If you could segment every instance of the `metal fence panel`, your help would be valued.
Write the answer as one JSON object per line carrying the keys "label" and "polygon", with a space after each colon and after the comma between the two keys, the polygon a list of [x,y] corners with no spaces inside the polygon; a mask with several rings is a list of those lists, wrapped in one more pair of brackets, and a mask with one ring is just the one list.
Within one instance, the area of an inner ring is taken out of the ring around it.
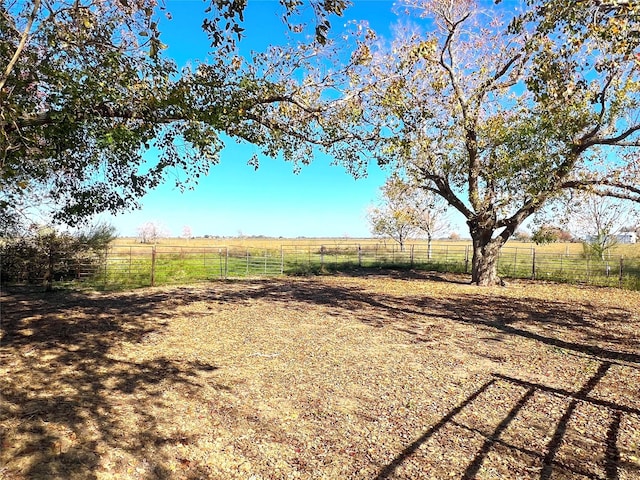
{"label": "metal fence panel", "polygon": [[[471,246],[417,243],[407,244],[401,248],[395,243],[345,243],[321,245],[285,244],[272,248],[213,246],[132,245],[115,247],[91,257],[79,255],[66,259],[56,258],[57,269],[53,274],[53,281],[61,283],[86,283],[103,288],[122,288],[205,281],[216,279],[315,273],[360,268],[414,268],[447,272],[470,273],[472,256]],[[555,253],[541,253],[530,247],[503,247],[498,262],[498,274],[506,278],[521,278],[622,287],[640,290],[640,259],[610,256],[603,259],[583,254]],[[43,272],[33,270],[27,259],[12,259],[2,258],[0,263],[22,271],[19,281],[33,283],[45,281]]]}

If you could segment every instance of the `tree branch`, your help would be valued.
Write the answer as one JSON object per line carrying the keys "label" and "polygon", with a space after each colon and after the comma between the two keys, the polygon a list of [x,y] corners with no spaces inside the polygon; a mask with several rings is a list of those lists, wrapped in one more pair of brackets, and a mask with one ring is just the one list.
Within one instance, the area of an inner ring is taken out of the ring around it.
{"label": "tree branch", "polygon": [[577,143],[581,152],[593,146],[598,145],[621,146],[640,146],[640,140],[633,142],[622,142],[626,139],[640,130],[640,123],[629,128],[615,137],[603,138],[594,138],[586,142]]}
{"label": "tree branch", "polygon": [[33,8],[31,13],[28,18],[27,23],[23,32],[19,43],[13,55],[0,79],[0,92],[4,87],[7,80],[26,45],[27,40],[38,11],[40,7],[40,0],[34,0]]}
{"label": "tree branch", "polygon": [[[562,183],[560,187],[564,189],[588,190],[593,193],[600,196],[613,196],[616,198],[638,201],[640,198],[640,187],[627,184],[620,182],[607,179],[588,180],[573,180]],[[600,186],[611,187],[618,190],[604,189],[606,190],[591,189],[594,187],[598,187]],[[629,192],[628,194],[619,192]]]}
{"label": "tree branch", "polygon": [[[151,115],[142,114],[136,111],[113,107],[107,104],[96,105],[87,115],[87,112],[68,112],[76,119],[80,120],[90,118],[92,113],[96,113],[98,117],[105,118],[135,120],[143,120],[151,118],[156,122],[161,123],[168,123],[189,119],[179,116],[162,114],[156,111]],[[37,114],[25,115],[19,117],[13,122],[0,121],[0,130],[7,132],[13,132],[24,128],[44,126],[56,124],[60,122],[60,118],[56,118],[58,114],[62,115],[66,112],[61,112],[49,110]]]}
{"label": "tree branch", "polygon": [[[493,76],[487,79],[478,86],[474,95],[472,95],[471,99],[475,98],[482,99],[487,92],[492,89],[492,85],[495,85],[497,81],[501,79],[505,75],[506,75],[514,64],[524,56],[520,52],[506,62],[504,66],[496,71]],[[511,82],[506,84],[503,84],[503,86],[512,86]]]}
{"label": "tree branch", "polygon": [[606,110],[606,95],[607,91],[613,80],[613,76],[611,74],[608,78],[599,95],[600,99],[600,105],[601,109],[598,118],[598,122],[592,130],[582,137],[581,141],[592,138],[599,132],[602,126],[602,122],[604,118]]}
{"label": "tree branch", "polygon": [[[456,22],[451,22],[451,26],[450,28],[444,44],[440,52],[439,61],[440,65],[444,68],[448,75],[457,97],[458,103],[460,104],[463,114],[463,118],[466,119],[467,115],[468,102],[464,97],[463,93],[453,71],[453,56],[450,49],[453,38],[456,33],[457,27],[470,17],[471,13],[467,13],[464,17]],[[451,65],[447,64],[445,60],[445,53],[448,52]]]}
{"label": "tree branch", "polygon": [[442,197],[453,207],[461,213],[468,219],[472,217],[474,214],[456,195],[451,188],[447,179],[439,175],[430,174],[427,170],[421,167],[417,166],[417,168],[422,179],[433,182],[437,188],[433,188],[426,185],[421,185],[421,188],[434,192]]}

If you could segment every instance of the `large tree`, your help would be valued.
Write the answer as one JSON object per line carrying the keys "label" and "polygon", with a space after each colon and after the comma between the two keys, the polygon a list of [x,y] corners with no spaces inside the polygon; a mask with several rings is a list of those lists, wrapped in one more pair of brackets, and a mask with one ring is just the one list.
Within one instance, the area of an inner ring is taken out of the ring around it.
{"label": "large tree", "polygon": [[[211,0],[203,15],[202,26],[212,40],[211,62],[193,70],[179,70],[171,59],[164,56],[160,30],[169,20],[170,12],[155,0],[23,0],[0,2],[0,216],[9,220],[33,203],[48,204],[47,211],[66,223],[74,223],[97,212],[135,207],[139,197],[165,179],[168,171],[176,171],[176,182],[183,187],[196,180],[217,160],[222,133],[239,136],[260,144],[265,137],[255,137],[243,124],[252,122],[251,111],[263,102],[275,101],[274,86],[258,82],[237,54],[236,43],[242,35],[242,21],[246,2]],[[282,0],[281,5],[286,24],[296,31],[304,30],[297,14],[302,6],[313,8],[312,36],[320,43],[325,41],[331,14],[340,14],[345,5],[343,0],[294,1]]]}
{"label": "large tree", "polygon": [[[312,142],[326,144],[339,161],[358,167],[369,157],[403,170],[418,180],[424,189],[442,197],[465,217],[473,242],[472,282],[484,285],[497,283],[498,252],[525,220],[571,190],[640,202],[640,163],[636,148],[640,146],[639,9],[635,2],[607,0],[562,1],[556,0],[529,0],[525,12],[515,15],[511,5],[495,6],[468,0],[407,1],[400,14],[410,16],[396,30],[392,39],[384,40],[365,27],[354,33],[355,47],[345,67],[330,74],[323,67],[312,71],[291,93],[305,100],[289,105],[284,118],[293,118],[316,134]],[[283,129],[295,137],[295,122],[282,120]],[[311,106],[308,99],[322,99]],[[279,112],[273,108],[271,123]]]}

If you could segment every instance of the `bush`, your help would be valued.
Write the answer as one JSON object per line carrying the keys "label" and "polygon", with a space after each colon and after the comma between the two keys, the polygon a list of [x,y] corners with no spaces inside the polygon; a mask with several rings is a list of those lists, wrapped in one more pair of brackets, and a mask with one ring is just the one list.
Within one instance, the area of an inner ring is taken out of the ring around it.
{"label": "bush", "polygon": [[106,249],[115,236],[113,227],[103,224],[92,227],[89,231],[73,235],[65,233],[60,233],[50,228],[41,228],[34,234],[6,239],[0,247],[0,266],[2,274],[0,280],[4,283],[26,283],[30,284],[45,283],[48,290],[52,288],[52,281],[70,281],[93,275],[104,262]]}

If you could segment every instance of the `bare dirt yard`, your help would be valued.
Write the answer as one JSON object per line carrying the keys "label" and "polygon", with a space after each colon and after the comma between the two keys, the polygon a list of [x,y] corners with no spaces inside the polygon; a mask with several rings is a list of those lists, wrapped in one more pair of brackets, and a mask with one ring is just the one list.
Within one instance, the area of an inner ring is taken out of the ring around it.
{"label": "bare dirt yard", "polygon": [[115,293],[56,292],[48,294],[6,290],[1,297],[0,384],[0,479],[360,479],[640,479],[640,292],[521,282],[502,288],[479,288],[468,285],[464,277],[429,274],[383,272],[385,274],[233,281]]}

